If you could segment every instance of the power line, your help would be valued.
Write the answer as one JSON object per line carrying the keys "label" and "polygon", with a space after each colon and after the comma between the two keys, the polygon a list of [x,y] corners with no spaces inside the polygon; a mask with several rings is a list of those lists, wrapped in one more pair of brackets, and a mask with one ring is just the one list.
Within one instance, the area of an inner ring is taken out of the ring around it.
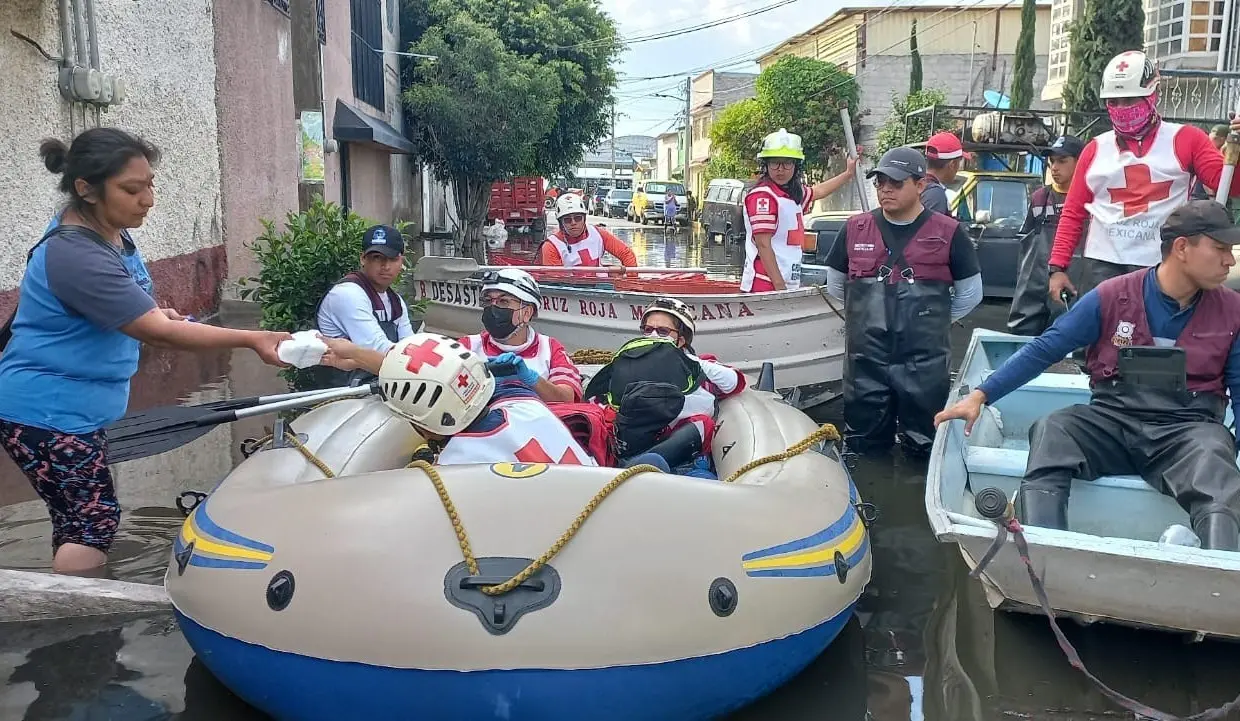
{"label": "power line", "polygon": [[[620,38],[626,45],[636,44],[677,37],[752,17],[798,2],[800,0],[777,0],[776,2],[745,12],[692,26],[624,39]],[[581,43],[569,46],[556,46],[562,50],[583,48],[613,42],[613,39],[601,39]]]}

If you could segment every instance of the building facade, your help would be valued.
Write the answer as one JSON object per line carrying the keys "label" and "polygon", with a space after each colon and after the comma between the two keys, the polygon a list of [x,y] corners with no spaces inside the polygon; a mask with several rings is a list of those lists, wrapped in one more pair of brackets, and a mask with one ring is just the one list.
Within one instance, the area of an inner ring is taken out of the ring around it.
{"label": "building facade", "polygon": [[683,171],[681,149],[683,133],[674,131],[661,134],[656,139],[654,177],[647,180],[673,180],[681,177]]}
{"label": "building facade", "polygon": [[[863,146],[874,141],[878,129],[892,113],[892,96],[901,97],[908,92],[911,69],[910,34],[916,20],[918,45],[923,67],[923,88],[944,90],[949,105],[984,105],[983,94],[987,89],[1010,93],[1015,49],[1021,27],[1021,3],[1004,0],[983,0],[966,6],[936,6],[841,9],[810,30],[792,37],[757,60],[763,70],[785,55],[797,55],[832,62],[857,76],[861,91],[861,131],[856,141]],[[1038,0],[1035,47],[1048,48],[1052,5],[1051,0]],[[1047,78],[1047,55],[1039,53],[1033,87],[1041,88]]]}
{"label": "building facade", "polygon": [[164,152],[156,174],[156,206],[135,236],[151,269],[159,302],[202,317],[215,311],[222,295],[232,296],[232,281],[258,271],[247,247],[262,231],[262,219],[280,222],[318,193],[377,221],[420,220],[419,171],[411,161],[412,145],[403,135],[395,50],[399,43],[398,0],[197,0],[191,4],[70,0],[62,4],[40,0],[0,1],[0,26],[18,32],[0,35],[0,64],[7,78],[0,90],[0,150],[9,161],[0,173],[0,220],[9,231],[0,245],[0,319],[12,311],[26,255],[64,201],[37,154],[40,139],[57,136],[67,142],[84,129],[106,124],[145,137]]}
{"label": "building facade", "polygon": [[729,106],[743,100],[754,97],[757,74],[750,73],[720,72],[709,70],[692,79],[690,87],[691,148],[690,169],[690,189],[699,199],[705,196],[706,176],[705,170],[711,155],[710,130],[719,114]]}

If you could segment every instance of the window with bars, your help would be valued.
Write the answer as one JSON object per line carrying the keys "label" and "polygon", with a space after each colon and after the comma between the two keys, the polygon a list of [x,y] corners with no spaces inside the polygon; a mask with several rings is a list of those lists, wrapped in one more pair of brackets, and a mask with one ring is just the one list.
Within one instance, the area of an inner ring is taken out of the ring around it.
{"label": "window with bars", "polygon": [[352,58],[352,75],[354,95],[358,99],[381,111],[386,109],[383,55],[379,52],[383,47],[383,17],[381,0],[351,0]]}
{"label": "window with bars", "polygon": [[276,9],[287,15],[289,14],[289,0],[267,0],[268,4],[272,5]]}

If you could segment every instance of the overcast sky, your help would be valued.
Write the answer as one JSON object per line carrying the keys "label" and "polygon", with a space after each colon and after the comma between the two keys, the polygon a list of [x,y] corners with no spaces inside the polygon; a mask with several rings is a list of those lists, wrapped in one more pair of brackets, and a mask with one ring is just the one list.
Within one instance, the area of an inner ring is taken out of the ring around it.
{"label": "overcast sky", "polygon": [[[684,104],[684,100],[650,97],[656,94],[683,96],[684,76],[697,74],[712,67],[723,70],[757,72],[758,68],[753,59],[789,37],[813,27],[846,3],[841,0],[792,0],[788,4],[754,16],[671,38],[632,43],[620,58],[616,134],[656,135],[674,128],[674,117]],[[621,35],[627,40],[654,33],[673,31],[722,19],[788,0],[602,0],[603,7],[618,23]],[[636,79],[676,74],[673,78],[640,81]]]}
{"label": "overcast sky", "polygon": [[[754,59],[792,36],[809,30],[843,7],[907,8],[920,5],[953,6],[948,0],[601,0],[603,8],[617,21],[622,36],[631,43],[620,59],[617,95],[617,135],[656,135],[675,128],[675,116],[683,106],[684,77],[713,67],[720,70],[758,72]],[[669,38],[635,43],[631,40],[654,33],[672,32],[780,4],[788,3],[753,16]],[[977,0],[968,6],[1002,4],[996,0]],[[651,96],[660,94],[680,96],[681,100]],[[638,79],[667,75],[677,77],[647,80]],[[1010,0],[1017,7],[1021,0]]]}

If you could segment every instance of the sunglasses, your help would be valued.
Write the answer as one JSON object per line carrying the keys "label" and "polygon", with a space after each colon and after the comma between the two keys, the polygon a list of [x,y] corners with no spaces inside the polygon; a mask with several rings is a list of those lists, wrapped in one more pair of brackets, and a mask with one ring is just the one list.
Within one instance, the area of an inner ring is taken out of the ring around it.
{"label": "sunglasses", "polygon": [[903,180],[897,180],[881,174],[877,174],[872,181],[875,188],[880,188],[887,186],[896,189],[902,188],[909,180],[916,182],[916,177],[912,176]]}
{"label": "sunglasses", "polygon": [[653,334],[662,337],[669,337],[678,332],[672,328],[643,325],[640,329],[643,335],[649,335]]}

